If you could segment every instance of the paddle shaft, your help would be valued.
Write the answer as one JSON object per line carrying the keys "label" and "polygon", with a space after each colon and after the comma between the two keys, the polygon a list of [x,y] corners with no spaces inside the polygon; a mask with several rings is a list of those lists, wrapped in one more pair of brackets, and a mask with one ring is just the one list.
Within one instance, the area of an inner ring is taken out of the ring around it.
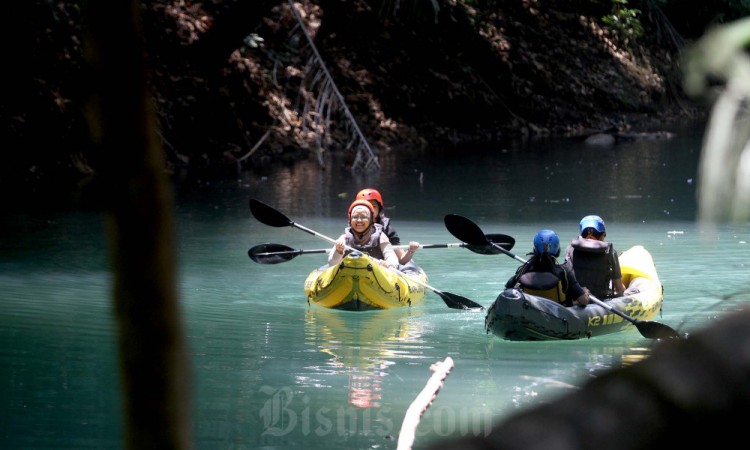
{"label": "paddle shaft", "polygon": [[524,259],[516,255],[502,247],[494,243],[495,242],[488,241],[492,246],[501,252],[515,259],[520,262],[525,264],[527,261]]}
{"label": "paddle shaft", "polygon": [[[331,248],[328,249],[294,250],[271,252],[264,252],[256,253],[253,255],[261,257],[265,256],[288,255],[317,254],[330,252]],[[449,243],[447,244],[434,244],[420,245],[419,249],[446,248],[460,248],[467,247],[467,244],[461,243]],[[396,246],[392,246],[392,248],[405,250],[410,247],[407,245],[400,245]]]}
{"label": "paddle shaft", "polygon": [[615,314],[632,323],[637,324],[637,320],[629,316],[623,312],[600,300],[593,295],[589,293],[589,297],[591,301],[600,306]]}
{"label": "paddle shaft", "polygon": [[[315,231],[289,220],[289,225],[293,227],[301,230],[324,240],[325,240],[334,245],[335,245],[337,241],[329,237],[321,234]],[[347,249],[352,250],[352,248],[347,245]]]}
{"label": "paddle shaft", "polygon": [[[291,226],[323,239],[335,245],[337,240],[330,238],[292,221],[289,222]],[[445,244],[434,244],[420,245],[419,249],[440,248],[460,248],[468,246],[468,244],[462,243],[447,243]],[[391,246],[395,249],[408,249],[410,245]],[[498,244],[492,243],[492,245],[504,252],[508,252]],[[346,246],[347,250],[358,251],[349,246]]]}
{"label": "paddle shaft", "polygon": [[281,251],[273,252],[262,252],[256,253],[253,255],[259,257],[276,256],[295,256],[305,254],[317,254],[326,253],[330,251],[330,249],[323,249],[303,250],[298,250]]}

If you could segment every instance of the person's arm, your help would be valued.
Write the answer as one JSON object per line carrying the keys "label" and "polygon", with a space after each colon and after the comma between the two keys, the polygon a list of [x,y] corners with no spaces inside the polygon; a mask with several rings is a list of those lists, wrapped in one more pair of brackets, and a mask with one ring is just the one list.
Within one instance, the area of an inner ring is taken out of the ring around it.
{"label": "person's arm", "polygon": [[626,289],[622,281],[622,277],[618,254],[611,245],[610,248],[610,257],[612,260],[612,286],[614,291],[616,295],[622,295]]}
{"label": "person's arm", "polygon": [[[401,244],[401,240],[395,228],[391,224],[389,218],[383,217],[380,222],[384,228],[384,232],[387,236],[390,242],[393,246],[397,246]],[[408,263],[413,255],[414,251],[411,251],[411,254],[407,251],[403,249],[394,249],[396,255],[400,264],[404,264]],[[411,242],[410,244],[410,251],[411,249]]]}
{"label": "person's arm", "polygon": [[328,262],[329,266],[334,266],[340,263],[343,259],[346,246],[346,240],[345,235],[341,235],[336,241],[336,242],[329,254],[328,258]]}
{"label": "person's arm", "polygon": [[407,264],[412,258],[415,252],[420,248],[420,244],[415,241],[410,241],[409,248],[406,252],[400,249],[395,250],[401,265]]}
{"label": "person's arm", "polygon": [[573,248],[570,244],[566,249],[565,254],[565,258],[562,264],[562,265],[566,267],[571,271],[573,271],[573,253],[574,249]]}
{"label": "person's arm", "polygon": [[380,264],[387,267],[398,268],[399,260],[387,235],[382,232],[380,239],[380,247],[382,251],[384,258],[383,263]]}
{"label": "person's arm", "polygon": [[575,299],[576,303],[584,307],[589,303],[590,299],[589,300],[590,293],[588,289],[589,288],[584,287],[582,288],[583,292],[580,296]]}
{"label": "person's arm", "polygon": [[616,294],[619,296],[623,295],[626,289],[622,281],[622,278],[618,278],[613,280],[613,288]]}
{"label": "person's arm", "polygon": [[530,262],[527,262],[518,267],[514,275],[508,279],[505,285],[505,289],[515,288],[521,275],[526,272],[529,267]]}
{"label": "person's arm", "polygon": [[566,297],[575,299],[574,302],[581,306],[586,306],[589,302],[589,298],[590,292],[588,288],[581,286],[575,277],[574,273],[563,266],[559,266],[565,273],[568,286],[566,290]]}

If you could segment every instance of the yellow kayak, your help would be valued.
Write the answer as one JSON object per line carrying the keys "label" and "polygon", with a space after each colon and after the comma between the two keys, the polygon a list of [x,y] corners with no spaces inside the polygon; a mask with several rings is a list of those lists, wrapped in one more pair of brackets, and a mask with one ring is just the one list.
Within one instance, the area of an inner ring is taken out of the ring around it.
{"label": "yellow kayak", "polygon": [[384,268],[367,255],[354,253],[345,256],[341,263],[333,267],[326,265],[312,271],[305,280],[304,289],[309,302],[328,308],[359,311],[387,309],[412,306],[424,301],[427,276],[422,269],[412,264],[404,266],[398,271]]}

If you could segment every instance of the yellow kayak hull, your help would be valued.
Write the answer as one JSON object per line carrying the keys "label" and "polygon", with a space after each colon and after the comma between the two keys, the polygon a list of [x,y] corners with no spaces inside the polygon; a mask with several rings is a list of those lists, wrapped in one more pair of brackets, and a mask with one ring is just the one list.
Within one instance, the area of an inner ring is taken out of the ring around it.
{"label": "yellow kayak hull", "polygon": [[348,255],[336,266],[323,266],[311,272],[304,283],[304,290],[309,303],[318,305],[326,308],[361,311],[387,309],[414,306],[424,301],[427,276],[423,270],[415,266],[415,272],[402,273],[382,267],[374,260],[366,255]]}

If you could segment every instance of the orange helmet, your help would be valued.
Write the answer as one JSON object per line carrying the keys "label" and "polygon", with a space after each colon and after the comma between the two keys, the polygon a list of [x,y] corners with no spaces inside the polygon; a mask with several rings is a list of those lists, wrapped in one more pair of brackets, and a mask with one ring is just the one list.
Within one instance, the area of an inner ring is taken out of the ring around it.
{"label": "orange helmet", "polygon": [[376,215],[375,210],[373,206],[370,202],[366,200],[358,199],[351,203],[348,209],[348,222],[351,223],[351,214],[353,209],[357,206],[363,206],[367,207],[371,214],[370,218],[371,224]]}
{"label": "orange helmet", "polygon": [[364,200],[374,200],[379,203],[379,207],[382,211],[384,208],[384,203],[381,195],[378,190],[368,188],[361,190],[356,196],[357,201],[361,199]]}

